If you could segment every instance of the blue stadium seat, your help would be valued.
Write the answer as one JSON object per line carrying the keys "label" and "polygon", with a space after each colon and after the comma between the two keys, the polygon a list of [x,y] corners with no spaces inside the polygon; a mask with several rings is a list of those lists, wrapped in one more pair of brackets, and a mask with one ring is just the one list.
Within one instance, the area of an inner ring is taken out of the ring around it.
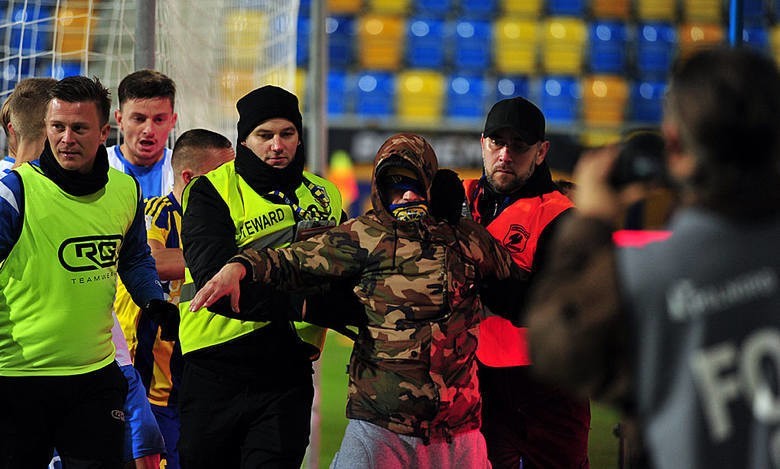
{"label": "blue stadium seat", "polygon": [[632,86],[630,100],[630,120],[637,122],[659,124],[662,118],[663,99],[667,85],[665,81],[637,81]]}
{"label": "blue stadium seat", "polygon": [[544,110],[544,114],[550,124],[573,124],[579,118],[579,109],[578,105],[580,98],[580,93],[579,80],[573,76],[547,76],[542,78],[540,97],[540,108]]}
{"label": "blue stadium seat", "polygon": [[390,118],[394,113],[395,77],[392,73],[386,72],[370,72],[368,71],[357,75],[357,83],[355,109],[356,114],[361,117],[378,118]]}
{"label": "blue stadium seat", "polygon": [[672,24],[664,22],[639,23],[637,27],[636,50],[636,66],[640,79],[658,79],[666,77],[674,59],[677,48],[677,36],[675,28]]}
{"label": "blue stadium seat", "polygon": [[765,27],[761,25],[745,25],[743,29],[743,40],[745,45],[763,52],[769,52],[770,46],[769,33]]}
{"label": "blue stadium seat", "polygon": [[439,68],[443,66],[445,62],[445,49],[443,44],[447,42],[446,37],[445,24],[443,20],[418,17],[411,17],[407,22],[407,43],[405,48],[407,65],[412,68]]}
{"label": "blue stadium seat", "polygon": [[589,37],[589,68],[591,72],[600,73],[614,73],[623,74],[626,70],[626,56],[625,52],[627,40],[627,29],[625,23],[618,21],[608,21],[595,21],[591,23]]}
{"label": "blue stadium seat", "polygon": [[354,94],[354,87],[347,72],[338,70],[331,70],[328,72],[327,85],[327,108],[329,116],[338,117],[351,113],[352,109],[352,98]]}
{"label": "blue stadium seat", "polygon": [[484,77],[477,75],[468,75],[463,74],[449,76],[448,85],[446,113],[448,117],[456,119],[482,119],[485,113],[486,100],[487,94],[487,85]]}
{"label": "blue stadium seat", "polygon": [[429,15],[442,18],[442,17],[446,16],[453,7],[454,0],[417,0],[413,2],[416,13],[424,15]]}
{"label": "blue stadium seat", "polygon": [[455,25],[453,48],[453,67],[460,72],[480,72],[487,69],[491,66],[492,24],[490,21],[476,20],[458,20]]}
{"label": "blue stadium seat", "polygon": [[299,67],[304,67],[308,65],[309,57],[310,24],[310,17],[299,15],[297,23],[296,54],[296,65]]}
{"label": "blue stadium seat", "polygon": [[24,2],[12,10],[11,15],[12,22],[15,23],[10,29],[10,37],[8,45],[10,49],[11,56],[20,52],[25,55],[50,50],[52,45],[52,40],[53,20],[43,21],[47,18],[52,18],[54,11],[50,8],[46,6],[36,5],[25,8]]}
{"label": "blue stadium seat", "polygon": [[[763,0],[743,0],[743,20],[745,24],[752,23],[757,23],[762,21],[766,18],[769,8],[769,3],[767,3],[767,11],[765,11]],[[777,9],[780,4],[777,0],[775,2],[775,18],[777,19],[780,14],[780,10]]]}
{"label": "blue stadium seat", "polygon": [[580,16],[585,13],[585,0],[547,0],[547,7],[549,15],[569,15]]}
{"label": "blue stadium seat", "polygon": [[496,102],[505,99],[517,96],[521,96],[525,97],[529,96],[530,88],[529,79],[524,76],[500,76],[496,78],[495,97]]}
{"label": "blue stadium seat", "polygon": [[329,65],[334,68],[341,69],[345,69],[354,63],[354,56],[353,45],[355,37],[354,30],[354,18],[351,16],[331,16],[326,19],[326,32],[328,35],[329,57]]}
{"label": "blue stadium seat", "polygon": [[300,0],[299,5],[299,15],[310,16],[311,2],[313,0]]}
{"label": "blue stadium seat", "polygon": [[460,16],[464,18],[479,19],[485,19],[490,20],[497,14],[498,10],[497,0],[460,0]]}

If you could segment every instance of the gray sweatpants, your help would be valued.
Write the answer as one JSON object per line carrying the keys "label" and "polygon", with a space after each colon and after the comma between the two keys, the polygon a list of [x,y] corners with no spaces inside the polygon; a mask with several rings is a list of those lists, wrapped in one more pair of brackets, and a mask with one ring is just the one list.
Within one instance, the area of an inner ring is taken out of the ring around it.
{"label": "gray sweatpants", "polygon": [[450,444],[443,440],[433,441],[426,446],[421,438],[397,434],[386,429],[368,422],[350,419],[347,425],[340,449],[336,454],[330,468],[337,469],[369,468],[382,469],[432,468],[443,469],[453,468],[490,469],[485,441],[479,429],[456,435]]}

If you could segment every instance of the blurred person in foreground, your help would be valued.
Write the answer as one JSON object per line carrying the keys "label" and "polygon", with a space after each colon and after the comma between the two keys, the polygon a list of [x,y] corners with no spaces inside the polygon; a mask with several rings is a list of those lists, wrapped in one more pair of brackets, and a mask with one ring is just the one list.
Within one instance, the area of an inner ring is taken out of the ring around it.
{"label": "blurred person in foreground", "polygon": [[[541,110],[525,98],[515,97],[497,102],[488,113],[480,141],[484,168],[482,178],[464,181],[468,212],[471,218],[484,227],[511,253],[515,264],[530,273],[529,281],[512,287],[511,293],[518,296],[519,307],[525,307],[527,289],[536,279],[537,273],[549,260],[549,242],[563,220],[573,212],[573,203],[553,181],[547,160],[551,142],[545,138],[545,119]],[[555,468],[568,469],[588,467],[588,439],[590,412],[588,400],[575,398],[560,388],[541,383],[531,375],[532,364],[527,351],[526,330],[494,314],[481,323],[477,356],[479,360],[480,388],[483,398],[483,419],[482,432],[485,436],[490,460],[494,468]]]}
{"label": "blurred person in foreground", "polygon": [[622,208],[635,200],[630,187],[618,191],[608,183],[619,149],[612,147],[584,155],[576,168],[578,214],[566,223],[554,243],[552,260],[533,293],[529,311],[530,351],[539,375],[589,396],[613,403],[634,419],[644,450],[634,463],[659,468],[699,468],[722,467],[761,468],[780,467],[780,427],[778,391],[780,328],[780,181],[780,75],[774,61],[748,49],[714,49],[696,53],[673,69],[662,126],[667,152],[666,166],[679,194],[680,203],[669,224],[670,238],[638,248],[616,248],[612,241],[613,225]]}
{"label": "blurred person in foreground", "polygon": [[[489,467],[484,439],[479,431],[481,402],[476,371],[477,326],[483,315],[482,284],[501,290],[511,289],[527,275],[513,263],[510,256],[480,225],[460,216],[463,199],[462,183],[452,171],[439,170],[435,152],[423,138],[414,134],[395,134],[383,143],[375,158],[371,196],[373,210],[317,236],[282,249],[246,250],[232,259],[196,296],[191,307],[198,308],[228,294],[235,309],[239,303],[239,279],[294,290],[304,290],[340,279],[350,279],[353,290],[362,305],[358,314],[359,331],[349,364],[348,426],[331,468]],[[326,312],[336,321],[347,311],[337,309]]]}

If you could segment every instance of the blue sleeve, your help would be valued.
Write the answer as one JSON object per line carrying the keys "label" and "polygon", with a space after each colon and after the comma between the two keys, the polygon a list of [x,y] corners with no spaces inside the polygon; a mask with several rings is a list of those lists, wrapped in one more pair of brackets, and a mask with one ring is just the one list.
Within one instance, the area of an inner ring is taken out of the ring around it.
{"label": "blue sleeve", "polygon": [[24,203],[21,179],[17,172],[11,172],[4,176],[0,180],[0,261],[5,260],[12,249],[18,240],[21,233],[24,209]]}
{"label": "blue sleeve", "polygon": [[144,218],[144,206],[143,201],[139,199],[135,216],[130,228],[127,233],[119,253],[118,273],[136,305],[144,306],[152,299],[164,299],[164,293],[159,279],[154,260],[147,242]]}

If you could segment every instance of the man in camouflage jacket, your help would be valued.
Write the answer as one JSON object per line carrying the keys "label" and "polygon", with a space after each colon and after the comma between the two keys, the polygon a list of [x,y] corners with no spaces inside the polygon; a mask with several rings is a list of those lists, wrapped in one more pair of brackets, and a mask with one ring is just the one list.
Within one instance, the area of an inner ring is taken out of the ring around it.
{"label": "man in camouflage jacket", "polygon": [[[412,134],[400,134],[390,137],[379,150],[375,159],[371,198],[374,210],[316,236],[283,249],[247,250],[232,259],[193,299],[194,307],[207,306],[227,294],[236,310],[238,306],[239,280],[272,284],[282,289],[301,291],[340,279],[353,279],[354,293],[363,306],[365,316],[350,360],[347,417],[351,420],[334,467],[357,465],[364,467],[395,465],[403,467],[440,466],[488,467],[484,440],[479,432],[481,401],[477,380],[475,357],[478,321],[485,315],[480,292],[485,284],[506,291],[508,283],[522,281],[526,276],[485,229],[468,219],[449,216],[449,221],[436,219],[428,211],[432,181],[439,168],[434,151],[422,137]],[[408,190],[414,193],[411,197],[390,197]]]}

